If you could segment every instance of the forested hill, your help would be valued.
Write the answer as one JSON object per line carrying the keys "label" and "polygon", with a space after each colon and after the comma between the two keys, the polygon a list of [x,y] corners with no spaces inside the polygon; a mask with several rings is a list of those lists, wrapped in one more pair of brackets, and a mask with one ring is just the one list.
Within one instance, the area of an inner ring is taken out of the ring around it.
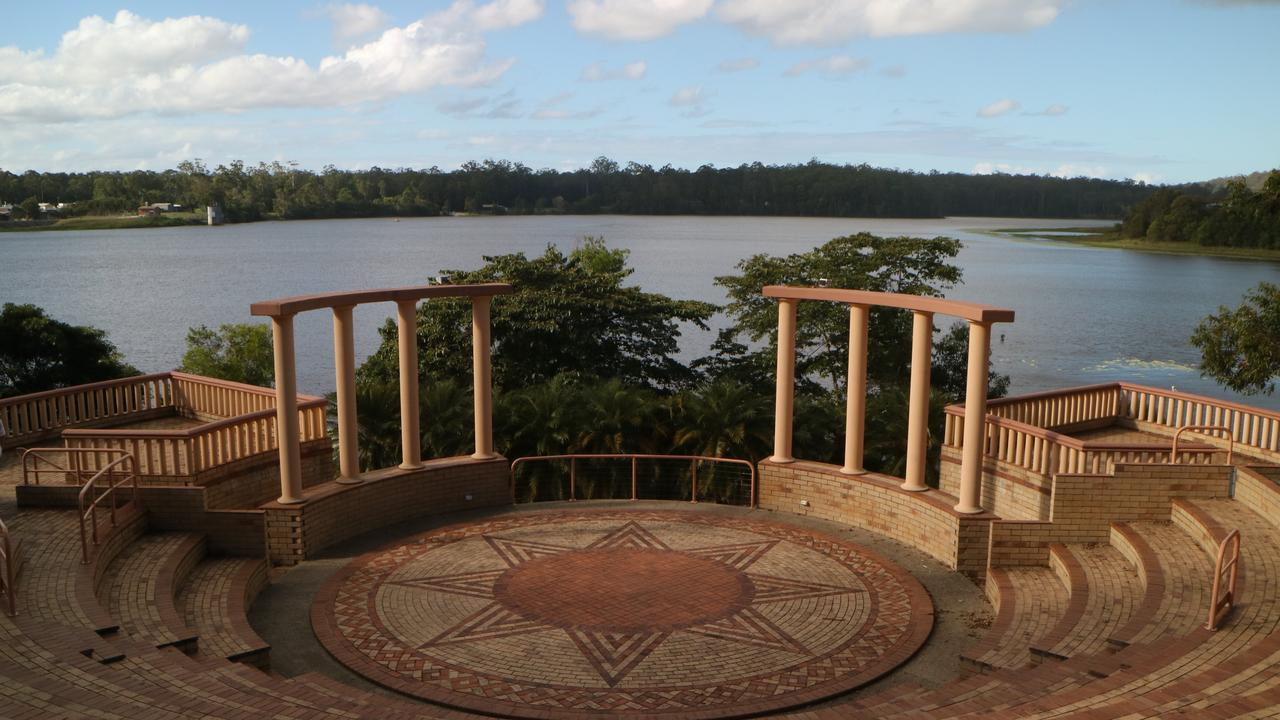
{"label": "forested hill", "polygon": [[924,173],[859,165],[837,165],[817,162],[789,165],[750,164],[731,168],[701,167],[695,170],[617,163],[601,156],[587,168],[573,171],[539,170],[505,161],[470,162],[455,170],[397,168],[344,171],[329,166],[320,172],[294,169],[280,162],[250,166],[238,161],[211,169],[194,160],[164,172],[12,173],[0,169],[0,202],[18,205],[33,198],[41,202],[74,203],[74,214],[101,214],[131,211],[143,203],[176,202],[192,208],[218,202],[232,221],[284,218],[356,217],[388,215],[431,215],[451,212],[681,214],[878,217],[1000,216],[1023,217],[1118,218],[1153,192],[1154,188],[1130,181],[996,174]]}

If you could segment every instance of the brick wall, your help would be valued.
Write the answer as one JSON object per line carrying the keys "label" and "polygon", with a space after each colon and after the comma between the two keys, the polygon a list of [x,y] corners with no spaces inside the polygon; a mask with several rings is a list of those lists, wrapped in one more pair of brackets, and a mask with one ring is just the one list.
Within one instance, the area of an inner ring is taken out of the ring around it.
{"label": "brick wall", "polygon": [[1132,464],[1117,465],[1113,475],[1084,475],[1060,474],[1054,477],[1051,522],[997,521],[991,528],[990,562],[993,567],[1024,565],[1047,565],[1049,543],[1108,543],[1112,521],[1169,520],[1171,503],[1174,498],[1201,498],[1226,497],[1229,491],[1231,467],[1221,465],[1198,465]]}
{"label": "brick wall", "polygon": [[[253,508],[280,496],[279,454],[273,451],[222,466],[199,476],[198,483],[206,487],[206,503],[209,508]],[[327,439],[305,442],[301,447],[301,464],[303,488],[310,487],[332,480],[335,476],[330,443]]]}
{"label": "brick wall", "polygon": [[246,557],[266,557],[265,513],[259,509],[209,509],[205,503],[205,489],[190,487],[149,487],[142,490],[145,505],[151,527],[158,530],[193,532],[206,534],[210,554]]}
{"label": "brick wall", "polygon": [[316,555],[326,548],[374,529],[415,518],[477,508],[491,507],[510,504],[509,463],[505,458],[482,460],[460,457],[426,461],[422,469],[408,471],[392,468],[364,474],[362,483],[347,485],[331,482],[304,490],[302,503],[287,505],[271,502],[264,504],[270,558],[274,563],[293,564]]}
{"label": "brick wall", "polygon": [[[758,499],[760,508],[820,518],[870,530],[910,545],[981,582],[985,575],[988,528],[993,517],[989,515],[962,515],[954,510],[955,498],[940,491],[908,492],[900,488],[901,480],[871,473],[855,476],[840,474],[838,466],[804,461],[785,464],[772,463],[766,460],[760,463]],[[800,504],[801,500],[809,501],[807,507]]]}
{"label": "brick wall", "polygon": [[[981,505],[989,512],[1006,519],[1029,520],[1044,520],[1049,518],[1051,483],[1049,478],[1009,463],[1001,462],[993,458],[984,458],[982,481]],[[961,448],[942,446],[940,467],[940,489],[949,495],[958,496],[960,483]]]}
{"label": "brick wall", "polygon": [[1234,498],[1261,516],[1274,526],[1280,528],[1280,485],[1276,485],[1280,477],[1280,467],[1239,467],[1237,471]]}

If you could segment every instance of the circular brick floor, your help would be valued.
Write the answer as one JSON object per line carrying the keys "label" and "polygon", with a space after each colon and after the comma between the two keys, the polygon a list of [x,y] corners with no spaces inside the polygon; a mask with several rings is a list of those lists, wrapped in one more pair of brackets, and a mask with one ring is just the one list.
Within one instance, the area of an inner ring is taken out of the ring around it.
{"label": "circular brick floor", "polygon": [[500,518],[428,532],[358,558],[326,583],[312,606],[312,625],[319,640],[337,660],[372,681],[431,702],[498,715],[532,718],[602,716],[713,718],[738,716],[806,704],[862,686],[907,660],[929,636],[934,614],[927,593],[910,575],[888,561],[856,545],[799,527],[735,518],[655,511],[582,511]]}

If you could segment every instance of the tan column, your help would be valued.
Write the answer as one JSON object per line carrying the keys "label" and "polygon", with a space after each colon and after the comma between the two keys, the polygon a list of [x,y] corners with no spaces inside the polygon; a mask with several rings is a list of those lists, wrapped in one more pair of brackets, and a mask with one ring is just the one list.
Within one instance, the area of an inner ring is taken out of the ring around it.
{"label": "tan column", "polygon": [[925,479],[927,448],[932,338],[932,313],[913,310],[913,325],[908,430],[905,481],[902,488],[909,491],[923,491],[928,489]]}
{"label": "tan column", "polygon": [[970,329],[965,406],[965,419],[962,452],[959,503],[954,507],[958,512],[971,514],[983,512],[980,502],[983,453],[988,387],[988,362],[990,339],[990,324],[970,321]]}
{"label": "tan column", "polygon": [[850,333],[848,363],[847,398],[844,466],[840,472],[853,475],[866,473],[863,467],[864,447],[867,355],[869,320],[869,307],[852,303],[849,307],[850,315]]}
{"label": "tan column", "polygon": [[355,381],[355,363],[353,329],[353,306],[332,308],[333,321],[339,462],[339,477],[337,482],[347,484],[360,482],[360,473],[358,457],[358,432]]}
{"label": "tan column", "polygon": [[492,298],[488,296],[480,296],[472,299],[472,324],[474,427],[475,452],[471,456],[476,459],[486,459],[496,457],[493,447],[492,418],[491,338],[490,310]]}
{"label": "tan column", "polygon": [[295,358],[292,315],[272,317],[275,372],[277,430],[281,492],[278,503],[294,504],[303,502],[302,493],[299,424],[297,401]]}
{"label": "tan column", "polygon": [[797,308],[797,300],[783,298],[779,302],[778,349],[776,372],[777,376],[776,385],[774,453],[769,459],[776,463],[789,463],[794,461],[792,454],[792,429],[794,405],[795,363],[795,339]]}
{"label": "tan column", "polygon": [[416,334],[416,301],[402,301],[397,303],[400,396],[402,436],[402,462],[399,468],[408,470],[422,467],[421,458],[419,418],[419,382]]}

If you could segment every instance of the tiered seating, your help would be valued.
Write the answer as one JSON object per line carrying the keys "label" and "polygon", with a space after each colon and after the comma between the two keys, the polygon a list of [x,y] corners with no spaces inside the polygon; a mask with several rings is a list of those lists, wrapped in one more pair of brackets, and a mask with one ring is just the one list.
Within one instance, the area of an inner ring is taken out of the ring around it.
{"label": "tiered seating", "polygon": [[[1280,697],[1280,529],[1236,500],[1175,500],[1172,522],[1114,523],[1109,545],[1060,545],[1051,547],[1051,567],[992,568],[987,588],[998,614],[986,637],[966,654],[970,665],[981,670],[932,689],[904,682],[857,698],[790,713],[789,717],[817,720],[867,716],[904,718],[1227,717],[1278,715]],[[246,609],[267,578],[264,560],[206,557],[201,537],[185,533],[156,533],[125,542],[106,540],[91,565],[82,566],[74,511],[43,510],[22,512],[9,526],[24,538],[29,561],[19,588],[20,616],[0,620],[0,717],[198,718],[202,717],[355,718],[468,718],[472,716],[354,688],[317,673],[287,679],[232,660],[252,660],[265,669],[267,648],[247,624]],[[1205,631],[1212,560],[1208,551],[1233,527],[1242,531],[1243,568],[1237,608],[1218,632]],[[141,527],[131,519],[116,530],[121,538],[135,538]],[[185,636],[199,651],[189,656],[176,649]]]}

